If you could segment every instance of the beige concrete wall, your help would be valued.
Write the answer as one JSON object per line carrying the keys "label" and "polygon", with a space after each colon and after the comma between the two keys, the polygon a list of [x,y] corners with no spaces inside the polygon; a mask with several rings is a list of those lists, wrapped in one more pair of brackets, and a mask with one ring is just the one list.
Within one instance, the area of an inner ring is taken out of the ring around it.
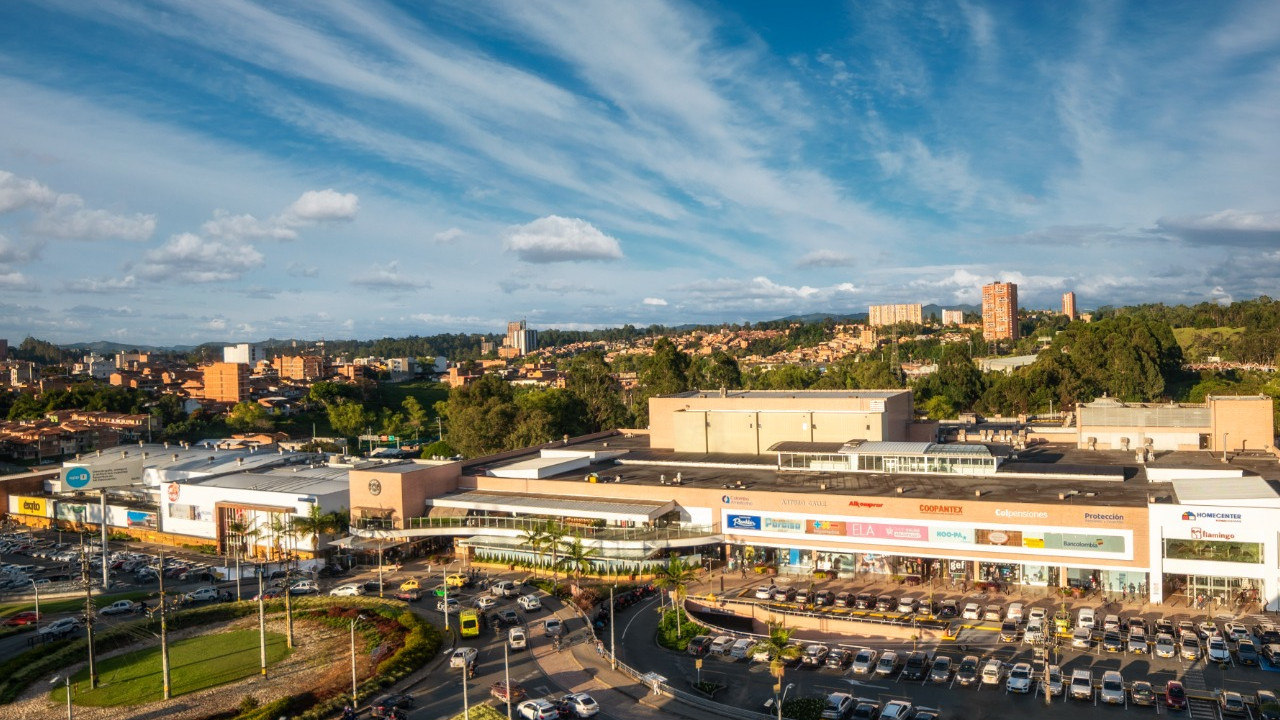
{"label": "beige concrete wall", "polygon": [[[350,505],[353,517],[359,517],[354,508],[382,508],[392,510],[395,528],[403,528],[406,518],[425,516],[425,499],[442,495],[457,489],[461,462],[434,465],[421,465],[407,472],[374,469],[354,470],[350,471]],[[369,491],[370,481],[377,479],[381,491],[375,495]]]}
{"label": "beige concrete wall", "polygon": [[[736,453],[755,454],[759,452],[756,429],[755,414],[744,412],[713,412],[709,413],[686,413],[707,418],[705,421],[707,437],[706,446],[708,452],[717,453]],[[676,450],[683,450],[682,439],[677,437]]]}
{"label": "beige concrete wall", "polygon": [[1245,397],[1219,397],[1209,396],[1208,401],[1211,418],[1211,447],[1220,453],[1223,449],[1224,433],[1227,433],[1225,448],[1230,451],[1247,450],[1262,450],[1275,444],[1273,404],[1271,398],[1263,396]]}
{"label": "beige concrete wall", "polygon": [[659,446],[653,445],[651,439],[651,446],[676,449],[682,452],[690,452],[703,453],[708,452],[706,417],[704,413],[680,411],[671,413],[670,417],[666,418],[672,434],[671,444]]}
{"label": "beige concrete wall", "polygon": [[815,412],[811,415],[812,420],[811,427],[813,440],[820,442],[844,442],[854,439],[879,440],[883,439],[883,423],[880,414]]}

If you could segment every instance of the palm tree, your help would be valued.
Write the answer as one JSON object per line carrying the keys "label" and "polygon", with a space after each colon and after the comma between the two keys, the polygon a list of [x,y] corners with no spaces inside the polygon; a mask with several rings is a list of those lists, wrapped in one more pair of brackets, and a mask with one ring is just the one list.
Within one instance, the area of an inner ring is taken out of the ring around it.
{"label": "palm tree", "polygon": [[318,504],[312,503],[306,515],[293,517],[291,521],[294,528],[299,536],[310,539],[313,552],[318,555],[320,538],[321,535],[328,534],[336,530],[333,514],[323,512]]}
{"label": "palm tree", "polygon": [[563,542],[564,557],[560,559],[560,564],[564,566],[567,572],[573,576],[575,585],[579,585],[581,575],[591,570],[592,566],[591,559],[599,554],[598,548],[583,546],[581,533],[575,533],[572,540]]}
{"label": "palm tree", "polygon": [[560,545],[567,534],[567,529],[557,521],[548,521],[543,529],[546,545],[550,549],[552,557],[551,562],[553,577],[552,593],[555,592],[557,581],[557,569]]}
{"label": "palm tree", "polygon": [[547,536],[545,530],[545,524],[539,524],[531,527],[522,535],[523,542],[537,554],[540,554],[541,550],[545,545],[547,541]]}
{"label": "palm tree", "polygon": [[770,623],[768,635],[757,643],[755,648],[763,647],[769,654],[770,660],[785,661],[787,655],[793,655],[795,651],[790,649],[789,642],[794,630],[785,627],[780,623]]}
{"label": "palm tree", "polygon": [[655,585],[664,590],[674,591],[673,605],[675,605],[675,616],[677,631],[677,639],[681,636],[680,610],[687,588],[696,579],[696,569],[686,563],[680,558],[673,555],[665,566],[658,567],[655,571]]}

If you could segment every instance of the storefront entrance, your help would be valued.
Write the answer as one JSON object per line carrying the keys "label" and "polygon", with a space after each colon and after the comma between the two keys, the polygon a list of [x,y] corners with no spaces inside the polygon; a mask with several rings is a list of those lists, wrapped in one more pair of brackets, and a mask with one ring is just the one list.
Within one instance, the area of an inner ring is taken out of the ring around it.
{"label": "storefront entrance", "polygon": [[1257,603],[1264,594],[1263,582],[1257,579],[1247,578],[1172,574],[1165,576],[1165,597],[1169,599],[1178,597],[1190,607],[1215,610],[1224,608],[1236,611],[1246,610],[1250,604]]}

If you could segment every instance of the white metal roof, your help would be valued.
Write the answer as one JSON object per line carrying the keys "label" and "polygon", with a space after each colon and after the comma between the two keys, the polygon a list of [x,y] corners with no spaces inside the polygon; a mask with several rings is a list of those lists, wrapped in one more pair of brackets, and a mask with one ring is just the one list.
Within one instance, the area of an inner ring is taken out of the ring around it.
{"label": "white metal roof", "polygon": [[1227,476],[1219,478],[1178,479],[1173,481],[1176,497],[1181,504],[1230,504],[1248,500],[1253,507],[1280,507],[1280,496],[1272,486],[1259,476]]}
{"label": "white metal roof", "polygon": [[[600,500],[590,498],[509,493],[495,493],[479,491],[465,491],[460,493],[427,500],[428,506],[461,508],[521,514],[551,515],[610,520],[627,520],[637,522],[647,522],[657,519],[675,507],[674,501],[654,501],[634,499]],[[593,486],[584,483],[584,491],[588,493]]]}

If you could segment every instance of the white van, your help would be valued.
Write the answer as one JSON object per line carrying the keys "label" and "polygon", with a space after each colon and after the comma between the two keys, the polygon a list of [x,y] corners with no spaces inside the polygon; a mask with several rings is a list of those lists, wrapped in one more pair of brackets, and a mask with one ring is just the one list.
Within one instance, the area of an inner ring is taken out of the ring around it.
{"label": "white van", "polygon": [[512,650],[523,649],[527,648],[527,637],[523,627],[514,627],[509,630],[509,645]]}
{"label": "white van", "polygon": [[1007,612],[1006,619],[1020,623],[1023,619],[1023,603],[1016,602],[1009,605]]}
{"label": "white van", "polygon": [[746,659],[751,649],[757,641],[749,638],[740,638],[733,643],[728,652],[729,657],[735,659]]}
{"label": "white van", "polygon": [[725,635],[717,637],[712,643],[707,654],[718,655],[725,655],[733,645],[735,641],[733,637]]}

